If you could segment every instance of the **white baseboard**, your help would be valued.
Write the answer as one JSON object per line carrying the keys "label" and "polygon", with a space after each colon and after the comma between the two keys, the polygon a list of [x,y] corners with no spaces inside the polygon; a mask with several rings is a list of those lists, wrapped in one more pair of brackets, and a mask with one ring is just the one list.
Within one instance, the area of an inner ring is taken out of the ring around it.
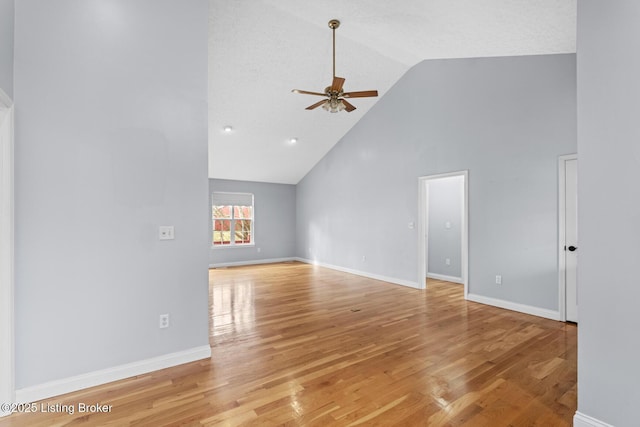
{"label": "white baseboard", "polygon": [[234,262],[222,263],[217,263],[209,264],[209,268],[218,268],[240,266],[253,265],[268,264],[273,263],[288,262],[296,260],[296,258],[290,257],[288,258],[282,258],[268,259],[254,260]]}
{"label": "white baseboard", "polygon": [[464,284],[464,282],[462,278],[434,273],[427,273],[427,278],[431,278],[433,279],[446,281],[460,284]]}
{"label": "white baseboard", "polygon": [[16,390],[16,403],[28,403],[111,382],[183,364],[211,357],[211,347],[203,346],[118,366],[75,376],[45,383]]}
{"label": "white baseboard", "polygon": [[577,411],[574,416],[574,427],[614,427],[607,423],[601,421],[594,418],[581,413]]}
{"label": "white baseboard", "polygon": [[528,305],[513,302],[489,297],[469,293],[467,296],[467,300],[493,306],[510,310],[554,320],[560,320],[560,313],[557,311],[550,310]]}
{"label": "white baseboard", "polygon": [[369,278],[418,289],[422,289],[418,283],[412,281],[379,275],[371,273],[339,266],[324,263],[303,258],[295,258],[295,260],[301,262],[309,264],[316,265],[338,271],[344,272]]}

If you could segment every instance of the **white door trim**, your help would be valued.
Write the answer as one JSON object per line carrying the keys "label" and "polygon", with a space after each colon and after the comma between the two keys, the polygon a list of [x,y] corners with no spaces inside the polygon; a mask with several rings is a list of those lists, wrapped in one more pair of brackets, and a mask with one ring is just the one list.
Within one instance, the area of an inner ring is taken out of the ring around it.
{"label": "white door trim", "polygon": [[426,289],[426,283],[427,267],[425,262],[427,255],[427,240],[426,233],[428,225],[428,187],[429,181],[441,178],[462,176],[464,181],[463,204],[461,235],[461,245],[462,249],[461,260],[461,271],[464,288],[464,298],[467,299],[468,291],[468,219],[469,215],[468,202],[468,180],[469,170],[458,171],[434,175],[419,177],[418,212],[418,283],[421,289]]}
{"label": "white door trim", "polygon": [[566,161],[571,160],[578,160],[577,154],[570,154],[564,155],[558,157],[558,293],[558,304],[560,321],[566,322],[566,276],[565,241],[566,201]]}
{"label": "white door trim", "polygon": [[[13,142],[14,110],[12,99],[0,88],[0,379],[0,403],[15,403],[14,324],[14,165],[14,146]],[[0,408],[0,417],[9,414]]]}

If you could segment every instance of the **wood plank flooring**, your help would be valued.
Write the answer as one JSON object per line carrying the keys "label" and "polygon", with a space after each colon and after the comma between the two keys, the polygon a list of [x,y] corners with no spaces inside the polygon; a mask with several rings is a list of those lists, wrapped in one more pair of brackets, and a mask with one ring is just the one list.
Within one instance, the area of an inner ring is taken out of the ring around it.
{"label": "wood plank flooring", "polygon": [[[299,263],[278,264],[210,270],[211,342],[212,358],[46,400],[47,405],[64,404],[76,407],[74,414],[58,413],[17,414],[0,420],[0,426],[53,426],[76,425],[139,426],[189,425],[194,426],[493,426],[570,426],[576,409],[576,326],[464,301],[462,286],[440,281],[429,281],[426,292]],[[112,405],[111,413],[86,415],[77,411],[78,402]]]}

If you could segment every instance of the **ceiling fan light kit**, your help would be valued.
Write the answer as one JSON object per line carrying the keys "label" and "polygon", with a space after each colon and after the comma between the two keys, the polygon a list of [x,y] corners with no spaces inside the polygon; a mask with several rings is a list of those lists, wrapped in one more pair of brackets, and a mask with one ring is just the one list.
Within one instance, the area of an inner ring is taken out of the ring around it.
{"label": "ceiling fan light kit", "polygon": [[336,113],[345,109],[346,109],[346,107],[342,101],[343,100],[335,99],[330,99],[326,101],[325,100],[322,106],[323,109],[332,113]]}
{"label": "ceiling fan light kit", "polygon": [[343,98],[374,97],[378,96],[377,90],[362,91],[354,92],[344,92],[343,87],[345,79],[341,77],[337,77],[335,73],[335,31],[340,25],[340,21],[334,18],[328,22],[328,27],[332,30],[333,36],[333,78],[331,86],[326,87],[324,93],[294,89],[291,91],[295,93],[327,97],[326,99],[313,104],[306,108],[306,110],[312,110],[320,106],[325,110],[334,113],[345,110],[349,113],[357,108]]}

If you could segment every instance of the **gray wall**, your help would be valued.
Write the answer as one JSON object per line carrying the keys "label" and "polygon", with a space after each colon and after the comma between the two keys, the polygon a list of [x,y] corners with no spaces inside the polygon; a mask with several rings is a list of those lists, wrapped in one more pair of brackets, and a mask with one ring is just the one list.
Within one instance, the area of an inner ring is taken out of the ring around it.
{"label": "gray wall", "polygon": [[14,55],[14,16],[15,0],[0,0],[0,88],[11,97],[13,97],[13,77]]}
{"label": "gray wall", "polygon": [[[469,292],[551,310],[558,309],[557,246],[557,156],[576,151],[576,125],[575,54],[558,55],[425,61],[412,68],[299,183],[297,189],[297,252],[299,257],[407,281],[418,282],[417,229],[408,229],[407,222],[417,222],[418,177],[469,169],[470,249]],[[503,286],[494,285],[497,273],[503,276]]]}
{"label": "gray wall", "polygon": [[[461,241],[464,182],[463,177],[450,177],[429,181],[428,186],[429,203],[428,246],[428,273],[443,275],[461,279]],[[445,264],[448,257],[450,264]],[[449,222],[449,228],[445,227]]]}
{"label": "gray wall", "polygon": [[295,223],[296,219],[295,210],[296,206],[295,201],[296,193],[295,185],[231,180],[209,179],[209,195],[215,191],[227,192],[254,193],[255,246],[243,247],[212,247],[210,251],[209,262],[211,266],[220,264],[239,263],[295,257]]}
{"label": "gray wall", "polygon": [[632,0],[609,2],[585,0],[578,3],[578,145],[579,231],[580,235],[578,269],[579,304],[578,353],[578,411],[617,427],[639,426],[640,378],[640,342],[637,337],[640,324],[637,307],[640,296],[638,273],[640,222],[640,131],[638,116],[640,109],[640,53],[637,46],[640,35],[640,3]]}
{"label": "gray wall", "polygon": [[[20,0],[16,5],[15,62],[16,126],[16,387],[21,388],[208,344],[208,257],[207,98],[207,1],[121,0],[108,2]],[[175,225],[175,241],[158,241],[159,225]],[[171,328],[158,330],[158,315],[170,313]]]}

